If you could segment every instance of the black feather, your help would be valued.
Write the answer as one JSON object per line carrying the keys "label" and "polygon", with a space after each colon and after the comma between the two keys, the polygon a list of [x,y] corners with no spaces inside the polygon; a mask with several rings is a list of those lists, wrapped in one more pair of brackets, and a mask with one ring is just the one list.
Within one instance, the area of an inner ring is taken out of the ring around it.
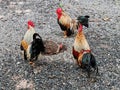
{"label": "black feather", "polygon": [[[33,60],[35,57],[35,61],[37,59],[39,54],[44,52],[45,50],[45,49],[42,38],[40,36],[38,33],[35,33],[33,36],[33,41],[32,41],[30,50],[31,58],[30,60]],[[38,38],[37,39],[37,37],[38,37]]]}
{"label": "black feather", "polygon": [[67,31],[67,36],[69,36],[75,33],[74,32],[74,31],[69,28],[68,28],[59,22],[58,18],[57,21],[62,31]]}
{"label": "black feather", "polygon": [[89,18],[89,16],[87,15],[85,16],[80,16],[77,18],[78,22],[86,27],[89,27],[89,22],[88,24]]}
{"label": "black feather", "polygon": [[90,74],[91,68],[95,68],[93,69],[97,71],[95,72],[98,73],[98,69],[97,65],[96,60],[92,53],[85,53],[82,58],[82,63],[81,67],[84,69],[86,69],[88,73],[88,77],[90,77]]}
{"label": "black feather", "polygon": [[[25,50],[24,49],[22,45],[21,43],[20,48],[21,50]],[[23,36],[22,39],[23,41]]]}
{"label": "black feather", "polygon": [[25,50],[24,51],[24,60],[27,60],[27,54]]}
{"label": "black feather", "polygon": [[67,29],[67,27],[61,24],[57,18],[57,21],[62,31],[68,30]]}
{"label": "black feather", "polygon": [[24,50],[23,46],[21,45],[20,44],[20,49],[23,50]]}
{"label": "black feather", "polygon": [[91,17],[87,15],[84,17],[89,18]]}

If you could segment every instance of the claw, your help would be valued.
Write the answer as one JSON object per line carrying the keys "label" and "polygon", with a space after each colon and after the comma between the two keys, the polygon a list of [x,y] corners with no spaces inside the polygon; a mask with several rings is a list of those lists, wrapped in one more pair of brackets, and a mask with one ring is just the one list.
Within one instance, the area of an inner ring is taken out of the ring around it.
{"label": "claw", "polygon": [[33,68],[35,65],[35,63],[30,61],[29,63]]}

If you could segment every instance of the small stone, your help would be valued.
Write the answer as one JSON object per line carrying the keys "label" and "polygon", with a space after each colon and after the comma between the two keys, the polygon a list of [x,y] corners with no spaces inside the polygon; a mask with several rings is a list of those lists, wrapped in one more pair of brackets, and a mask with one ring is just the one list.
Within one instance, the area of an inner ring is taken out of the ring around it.
{"label": "small stone", "polygon": [[23,2],[18,2],[19,5],[23,5],[25,3]]}
{"label": "small stone", "polygon": [[28,10],[24,10],[24,13],[29,13],[33,10],[30,9],[26,9]]}
{"label": "small stone", "polygon": [[2,19],[6,16],[1,15],[0,14],[0,19]]}
{"label": "small stone", "polygon": [[63,82],[63,85],[67,84]]}
{"label": "small stone", "polygon": [[21,63],[19,62],[17,62],[17,65]]}
{"label": "small stone", "polygon": [[17,10],[15,12],[18,14],[20,14],[24,11],[21,10]]}

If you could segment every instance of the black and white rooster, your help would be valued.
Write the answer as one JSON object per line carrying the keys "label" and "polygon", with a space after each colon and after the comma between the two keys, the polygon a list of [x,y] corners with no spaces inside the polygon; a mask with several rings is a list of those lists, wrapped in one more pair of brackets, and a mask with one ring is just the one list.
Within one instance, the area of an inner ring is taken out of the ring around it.
{"label": "black and white rooster", "polygon": [[41,37],[38,33],[34,33],[33,35],[33,39],[32,43],[28,46],[27,53],[27,59],[31,62],[29,62],[32,66],[34,63],[33,62],[37,60],[39,56],[40,55],[45,52],[45,49],[42,38]]}

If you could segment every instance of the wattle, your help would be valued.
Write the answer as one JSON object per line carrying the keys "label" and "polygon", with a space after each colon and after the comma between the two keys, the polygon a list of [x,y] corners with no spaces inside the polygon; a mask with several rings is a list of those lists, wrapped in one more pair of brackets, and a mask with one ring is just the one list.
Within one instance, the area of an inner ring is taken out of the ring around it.
{"label": "wattle", "polygon": [[79,55],[79,52],[74,49],[74,46],[72,49],[72,53],[75,59],[78,59]]}

